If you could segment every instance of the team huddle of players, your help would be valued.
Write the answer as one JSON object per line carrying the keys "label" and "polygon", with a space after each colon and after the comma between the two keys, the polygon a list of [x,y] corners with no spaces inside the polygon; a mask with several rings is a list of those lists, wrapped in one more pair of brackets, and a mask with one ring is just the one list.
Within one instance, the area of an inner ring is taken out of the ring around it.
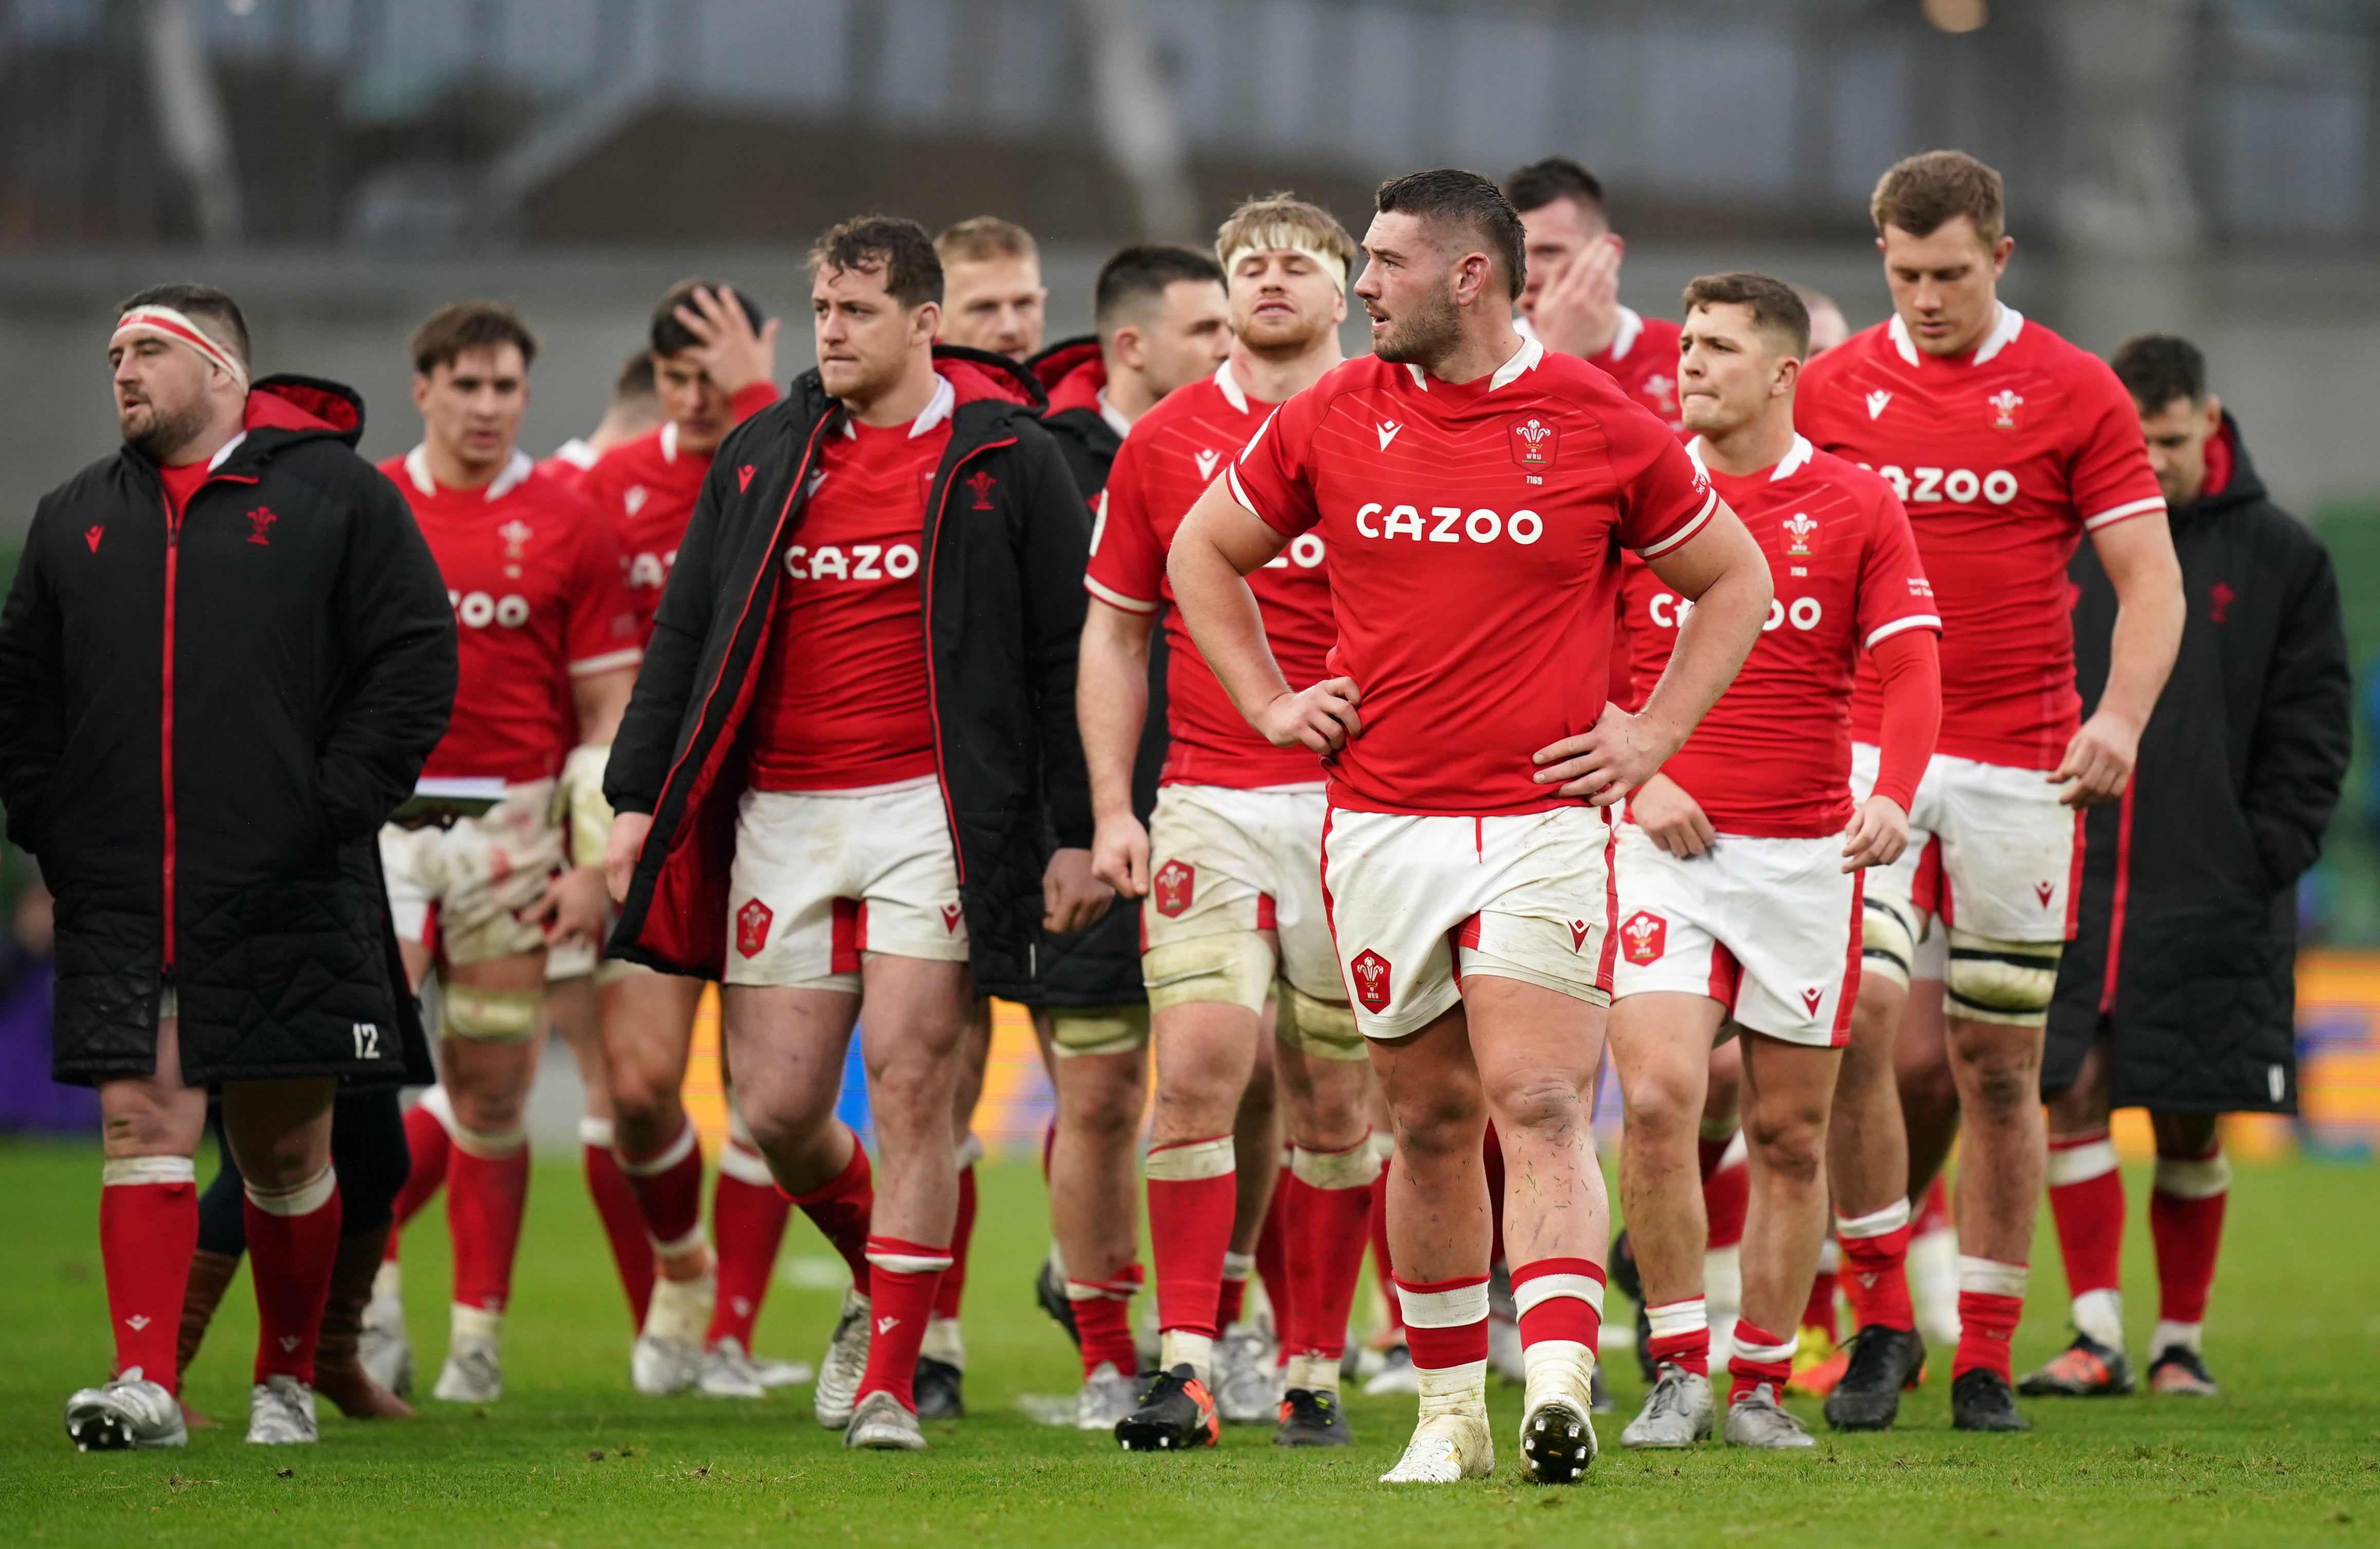
{"label": "team huddle of players", "polygon": [[[1995,173],[1940,151],[1893,166],[1873,206],[1895,315],[1823,352],[1802,293],[1754,272],[1696,279],[1674,324],[1616,303],[1620,251],[1591,175],[1557,159],[1497,184],[1452,171],[1391,180],[1360,244],[1318,206],[1280,196],[1235,211],[1214,248],[1128,248],[1099,276],[1096,337],[1038,350],[1043,296],[1029,236],[1004,223],[848,222],[812,255],[819,369],[780,395],[773,321],[735,286],[696,280],[669,292],[601,430],[538,465],[516,447],[537,341],[504,307],[445,307],[413,340],[423,443],[388,464],[445,575],[461,640],[460,692],[428,776],[503,782],[484,817],[384,835],[382,852],[409,972],[439,982],[443,1083],[411,1111],[401,1222],[444,1185],[455,1276],[439,1398],[490,1401],[528,1172],[521,1110],[544,1028],[563,1029],[587,1074],[586,1168],[636,1320],[635,1386],[749,1398],[809,1372],[753,1355],[751,1333],[790,1208],[802,1208],[849,1264],[853,1285],[816,1380],[816,1416],[855,1446],[923,1448],[917,1418],[955,1415],[989,993],[1028,1003],[1058,1100],[1047,1153],[1054,1240],[1040,1294],[1081,1349],[1075,1422],[1142,1451],[1212,1446],[1225,1419],[1272,1418],[1281,1445],[1343,1445],[1347,1325],[1366,1245],[1378,1253],[1420,1421],[1390,1481],[1448,1482],[1493,1470],[1484,1399],[1492,1325],[1516,1333],[1527,1471],[1560,1482],[1591,1463],[1610,1216],[1587,1124],[1607,1046],[1626,1110],[1620,1182],[1653,1386],[1624,1446],[1810,1446],[1781,1402],[1821,1259],[1840,1264],[1856,1332],[1828,1374],[1833,1425],[1882,1429],[1926,1363],[1907,1287],[1911,1172],[1891,1056],[1920,940],[1945,938],[1949,1058],[1962,1100],[1954,1424],[2021,1430],[2009,1365],[2046,1163],[2035,1071],[2078,866],[2078,807],[2119,793],[2180,627],[2165,509],[2130,399],[2107,367],[1996,300],[2010,248]],[[701,978],[722,984],[731,1131],[706,1232],[696,1132],[679,1101]],[[2075,694],[2064,567],[2087,536],[2122,601],[2108,688],[2086,722]],[[365,1364],[393,1388],[409,1382],[393,1244],[365,1330]],[[832,1109],[856,1017],[879,1141],[875,1164]],[[1144,1177],[1159,1349],[1135,1347],[1140,1131],[1154,1068]],[[1741,1109],[1739,1223],[1706,1219],[1705,1180],[1729,1156]],[[1717,1342],[1704,1270],[1715,1230],[1741,1241]],[[1260,1271],[1276,1342],[1245,1337],[1246,1289]],[[1342,359],[1351,280],[1376,347]]]}

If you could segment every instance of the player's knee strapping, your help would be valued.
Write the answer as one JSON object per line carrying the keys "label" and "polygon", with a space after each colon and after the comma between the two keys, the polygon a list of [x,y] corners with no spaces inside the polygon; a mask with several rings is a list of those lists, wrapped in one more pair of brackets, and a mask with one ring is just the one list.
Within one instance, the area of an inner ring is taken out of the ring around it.
{"label": "player's knee strapping", "polygon": [[443,985],[440,998],[442,1030],[447,1036],[485,1042],[523,1042],[536,1034],[542,992],[537,989],[502,989],[465,985]]}
{"label": "player's knee strapping", "polygon": [[2033,1027],[2045,1026],[2064,946],[2058,942],[2008,942],[1977,936],[1954,926],[1949,930],[1945,1006],[1949,1016],[1978,1022]]}
{"label": "player's knee strapping", "polygon": [[1220,933],[1154,947],[1143,953],[1143,974],[1152,1012],[1179,1005],[1197,1003],[1234,1004],[1260,1012],[1272,989],[1277,964],[1271,946],[1255,931]]}
{"label": "player's knee strapping", "polygon": [[1146,1002],[1097,1008],[1050,1009],[1052,1051],[1059,1059],[1127,1053],[1145,1046],[1149,1035],[1149,1007]]}
{"label": "player's knee strapping", "polygon": [[1892,901],[1870,895],[1863,899],[1862,924],[1862,973],[1875,974],[1905,987],[1909,984],[1916,940],[1915,922],[1902,907]]}
{"label": "player's knee strapping", "polygon": [[1357,1029],[1352,1008],[1344,1001],[1325,1000],[1306,994],[1281,978],[1276,985],[1276,1040],[1316,1058],[1344,1061],[1368,1060],[1367,1042]]}

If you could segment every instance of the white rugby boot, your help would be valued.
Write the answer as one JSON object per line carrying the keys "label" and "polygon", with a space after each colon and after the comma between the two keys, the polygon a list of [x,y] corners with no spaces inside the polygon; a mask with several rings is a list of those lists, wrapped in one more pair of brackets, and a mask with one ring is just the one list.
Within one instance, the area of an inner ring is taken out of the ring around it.
{"label": "white rugby boot", "polygon": [[1763,1381],[1730,1406],[1724,1426],[1725,1439],[1730,1445],[1765,1449],[1784,1450],[1814,1447],[1815,1442],[1797,1418],[1780,1406],[1773,1385]]}
{"label": "white rugby boot", "polygon": [[1597,1440],[1592,1422],[1593,1352],[1581,1344],[1567,1340],[1541,1340],[1528,1348],[1524,1414],[1519,1434],[1526,1474],[1539,1483],[1572,1483],[1581,1479],[1597,1456]]}
{"label": "white rugby boot", "polygon": [[916,1415],[901,1405],[892,1394],[879,1389],[857,1404],[844,1434],[844,1444],[847,1448],[922,1451],[929,1447]]}
{"label": "white rugby boot", "polygon": [[1486,1406],[1486,1361],[1455,1368],[1419,1372],[1419,1422],[1398,1465],[1380,1476],[1380,1482],[1444,1484],[1492,1474],[1496,1459]]}
{"label": "white rugby boot", "polygon": [[1137,1407],[1138,1386],[1133,1375],[1120,1374],[1111,1361],[1102,1361],[1087,1378],[1075,1397],[1073,1423],[1078,1430],[1112,1433],[1117,1423],[1132,1414]]}
{"label": "white rugby boot", "polygon": [[1275,1421],[1284,1389],[1278,1360],[1279,1344],[1268,1328],[1257,1323],[1245,1323],[1231,1329],[1214,1342],[1212,1391],[1218,1415],[1228,1424],[1270,1423]]}
{"label": "white rugby boot", "polygon": [[755,1399],[767,1397],[753,1361],[732,1335],[712,1343],[702,1353],[695,1390],[706,1398]]}
{"label": "white rugby boot", "polygon": [[632,1349],[631,1373],[635,1391],[650,1396],[669,1396],[696,1388],[705,1371],[705,1337],[713,1308],[716,1283],[710,1274],[687,1280],[656,1278],[645,1322]]}
{"label": "white rugby boot", "polygon": [[146,1379],[140,1367],[132,1367],[103,1385],[76,1391],[67,1401],[64,1419],[67,1434],[80,1452],[186,1446],[187,1432],[181,1410],[173,1395],[162,1386]]}
{"label": "white rugby boot", "polygon": [[401,1297],[401,1275],[395,1261],[383,1261],[375,1273],[371,1295],[364,1310],[357,1356],[368,1377],[391,1393],[402,1396],[411,1391],[414,1377],[413,1363]]}
{"label": "white rugby boot", "polygon": [[249,1444],[262,1445],[313,1444],[320,1439],[312,1388],[285,1374],[276,1374],[252,1388],[250,1418],[246,1439]]}
{"label": "white rugby boot", "polygon": [[813,1381],[816,1370],[808,1362],[771,1358],[747,1351],[746,1357],[754,1376],[764,1389],[800,1385]]}
{"label": "white rugby boot", "polygon": [[1620,1444],[1626,1449],[1675,1449],[1688,1447],[1713,1435],[1714,1400],[1709,1377],[1665,1361],[1658,1368],[1656,1384],[1647,1395],[1640,1414],[1624,1428]]}
{"label": "white rugby boot", "polygon": [[814,1412],[820,1426],[832,1430],[846,1430],[852,1422],[858,1386],[866,1372],[870,1328],[870,1304],[868,1297],[847,1288],[839,1320],[819,1369],[814,1394]]}
{"label": "white rugby boot", "polygon": [[501,1313],[457,1305],[452,1308],[448,1352],[431,1396],[439,1400],[462,1403],[491,1403],[500,1398],[503,1382],[500,1348]]}

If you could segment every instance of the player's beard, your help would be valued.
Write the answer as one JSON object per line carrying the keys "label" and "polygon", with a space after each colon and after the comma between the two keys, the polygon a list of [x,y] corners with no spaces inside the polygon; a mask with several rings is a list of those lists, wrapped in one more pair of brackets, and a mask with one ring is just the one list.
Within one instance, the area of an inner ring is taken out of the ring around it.
{"label": "player's beard", "polygon": [[205,431],[210,416],[203,397],[171,410],[149,397],[130,412],[120,412],[119,420],[125,442],[162,466]]}
{"label": "player's beard", "polygon": [[1450,284],[1442,281],[1427,300],[1395,321],[1374,342],[1377,357],[1394,364],[1415,364],[1428,369],[1448,357],[1460,345],[1462,334],[1461,315]]}

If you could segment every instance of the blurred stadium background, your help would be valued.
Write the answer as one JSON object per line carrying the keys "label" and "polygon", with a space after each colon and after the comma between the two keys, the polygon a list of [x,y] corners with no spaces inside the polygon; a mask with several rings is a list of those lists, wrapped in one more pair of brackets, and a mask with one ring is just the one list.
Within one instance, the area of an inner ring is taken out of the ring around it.
{"label": "blurred stadium background", "polygon": [[[1857,328],[1887,311],[1864,205],[1878,172],[1910,151],[1960,145],[2007,174],[2020,252],[2005,292],[2019,308],[2098,350],[2147,328],[2194,337],[2276,495],[2318,528],[2338,557],[2365,701],[2350,791],[2301,900],[2305,1120],[2240,1135],[2242,1148],[2366,1152],[2380,1134],[2380,793],[2369,748],[2380,598],[2380,15],[2369,0],[0,0],[0,571],[41,492],[115,442],[99,357],[115,301],[144,283],[192,277],[226,286],[249,309],[261,370],[299,370],[357,384],[372,408],[363,450],[379,458],[413,442],[403,339],[432,305],[466,295],[513,298],[545,338],[527,441],[539,453],[590,427],[655,296],[686,272],[731,276],[793,320],[780,369],[808,364],[800,256],[813,233],[855,210],[882,209],[938,224],[985,212],[1022,221],[1042,238],[1053,338],[1087,327],[1089,279],[1110,248],[1141,236],[1197,239],[1241,196],[1286,187],[1330,206],[1358,230],[1383,174],[1451,162],[1491,173],[1559,151],[1598,169],[1629,246],[1622,299],[1667,314],[1686,277],[1718,267],[1757,266],[1834,294]],[[0,1124],[88,1123],[82,1095],[49,1089],[25,1032],[41,1022],[40,923],[19,907],[29,869],[13,853],[0,872],[0,917],[24,927],[0,965]],[[1047,1094],[1022,1028],[1004,1021],[986,1139],[1037,1139]],[[541,1127],[567,1131],[577,1110],[564,1059],[540,1094]]]}

